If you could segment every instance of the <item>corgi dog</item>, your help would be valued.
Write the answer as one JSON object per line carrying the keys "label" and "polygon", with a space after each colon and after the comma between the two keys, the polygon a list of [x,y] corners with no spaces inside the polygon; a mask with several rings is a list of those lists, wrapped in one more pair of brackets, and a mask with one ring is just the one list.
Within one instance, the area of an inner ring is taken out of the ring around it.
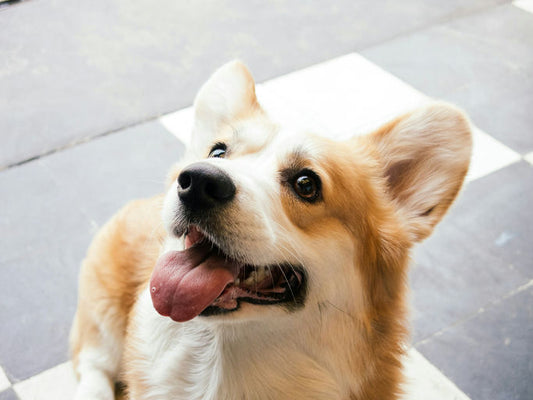
{"label": "corgi dog", "polygon": [[101,228],[91,244],[80,272],[79,301],[71,333],[72,360],[79,382],[75,399],[114,399],[116,382],[123,382],[122,398],[137,399],[238,400],[243,399],[312,399],[393,400],[401,397],[402,361],[408,341],[406,317],[407,272],[411,247],[428,236],[456,198],[469,167],[472,143],[470,123],[461,111],[445,103],[434,102],[392,120],[374,132],[339,142],[306,132],[289,131],[270,119],[256,98],[254,81],[248,69],[237,60],[218,69],[199,91],[194,104],[195,117],[191,143],[183,160],[169,171],[166,194],[129,203]]}

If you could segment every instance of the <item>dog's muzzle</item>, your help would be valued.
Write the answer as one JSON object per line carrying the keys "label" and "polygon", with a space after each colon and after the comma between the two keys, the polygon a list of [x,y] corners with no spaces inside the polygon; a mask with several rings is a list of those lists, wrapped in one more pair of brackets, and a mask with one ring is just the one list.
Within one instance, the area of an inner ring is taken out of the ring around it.
{"label": "dog's muzzle", "polygon": [[204,162],[199,162],[190,165],[181,172],[178,178],[178,196],[181,202],[191,211],[196,212],[207,211],[223,205],[231,201],[235,196],[236,188],[230,176],[223,170],[211,164]]}
{"label": "dog's muzzle", "polygon": [[154,267],[150,284],[152,300],[155,308],[160,314],[179,322],[187,321],[200,315],[204,317],[238,311],[242,302],[265,306],[274,305],[284,306],[288,310],[296,310],[303,305],[306,294],[306,274],[302,265],[289,263],[282,260],[263,264],[255,263],[244,255],[238,235],[227,229],[227,225],[236,226],[232,213],[239,212],[236,186],[229,174],[217,166],[207,162],[197,162],[186,167],[179,175],[177,181],[177,191],[179,202],[173,222],[172,233],[177,237],[183,237],[184,250],[169,251],[161,255]]}

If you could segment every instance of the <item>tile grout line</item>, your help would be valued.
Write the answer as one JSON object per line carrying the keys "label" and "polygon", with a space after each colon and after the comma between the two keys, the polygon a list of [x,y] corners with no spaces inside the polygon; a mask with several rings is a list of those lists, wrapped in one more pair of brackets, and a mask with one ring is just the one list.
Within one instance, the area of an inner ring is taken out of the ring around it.
{"label": "tile grout line", "polygon": [[77,139],[68,143],[54,148],[14,163],[8,164],[0,167],[0,173],[6,170],[20,166],[63,151],[88,143],[94,140],[108,136],[126,129],[133,128],[139,125],[153,121],[156,121],[165,114],[158,114],[155,116],[151,116],[141,120],[98,134]]}
{"label": "tile grout line", "polygon": [[528,282],[512,290],[498,298],[490,301],[486,303],[477,310],[460,319],[436,332],[433,333],[425,338],[413,343],[413,347],[425,344],[434,338],[440,336],[451,329],[458,326],[470,321],[476,317],[485,313],[487,309],[491,308],[512,297],[528,289],[533,286],[533,279]]}

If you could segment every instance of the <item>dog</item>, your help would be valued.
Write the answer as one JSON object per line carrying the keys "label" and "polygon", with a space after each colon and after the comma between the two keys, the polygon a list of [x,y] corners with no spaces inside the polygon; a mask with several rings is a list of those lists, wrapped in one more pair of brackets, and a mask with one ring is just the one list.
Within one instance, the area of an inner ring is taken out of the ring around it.
{"label": "dog", "polygon": [[270,119],[257,100],[253,76],[241,62],[233,61],[219,68],[202,87],[194,101],[195,118],[191,144],[183,160],[169,171],[166,194],[129,203],[97,233],[81,266],[78,305],[71,333],[72,362],[79,380],[76,399],[114,399],[116,381],[126,387],[122,396],[132,399],[313,399],[391,400],[401,397],[402,361],[408,340],[406,294],[407,271],[411,247],[429,235],[458,195],[468,170],[472,148],[470,123],[461,111],[446,103],[434,102],[394,119],[370,134],[336,142],[307,132],[288,131]]}

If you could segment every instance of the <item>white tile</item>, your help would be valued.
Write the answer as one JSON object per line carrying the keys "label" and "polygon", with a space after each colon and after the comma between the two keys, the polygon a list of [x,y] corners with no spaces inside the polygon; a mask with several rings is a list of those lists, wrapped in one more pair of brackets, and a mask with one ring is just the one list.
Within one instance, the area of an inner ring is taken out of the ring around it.
{"label": "white tile", "polygon": [[406,378],[406,383],[404,387],[406,394],[403,400],[469,400],[469,398],[435,367],[416,350],[411,348],[404,362],[404,371]]}
{"label": "white tile", "polygon": [[[394,117],[423,104],[430,100],[426,96],[357,54],[350,54],[345,56],[289,74],[265,83],[259,93],[269,95],[267,106],[273,109],[273,115],[280,110],[287,115],[289,107],[295,108],[298,115],[293,117],[291,123],[295,124],[294,119],[300,118],[303,124],[314,124],[311,129],[332,137],[342,138],[371,131]],[[474,128],[474,143],[472,163],[468,180],[472,181],[520,160],[520,155],[479,129]],[[281,103],[276,106],[268,102],[277,100]]]}
{"label": "white tile", "polygon": [[[358,54],[353,53],[279,77],[258,85],[257,92],[259,101],[270,115],[281,123],[285,128],[308,131],[339,139],[370,132],[389,120],[430,100],[423,94]],[[472,181],[519,160],[518,154],[487,134],[474,128],[474,145],[471,169],[467,180]],[[190,107],[174,113],[168,114],[160,118],[160,122],[171,132],[186,144],[189,142],[193,124],[193,111]]]}
{"label": "white tile", "polygon": [[[275,119],[292,128],[308,130],[334,138],[340,138],[368,132],[394,116],[413,108],[428,100],[425,96],[400,80],[359,55],[354,53],[306,68],[271,80],[257,86],[258,99],[262,105]],[[188,143],[193,124],[193,111],[190,107],[161,117],[160,121],[168,130],[185,143]]]}
{"label": "white tile", "polygon": [[164,127],[185,144],[189,143],[194,121],[193,119],[194,115],[193,108],[189,107],[184,109],[171,113],[165,115],[159,118],[159,120],[164,126]]}
{"label": "white tile", "polygon": [[528,162],[533,165],[533,152],[529,153],[524,156],[524,159]]}
{"label": "white tile", "polygon": [[491,136],[474,127],[473,136],[473,143],[474,145],[470,169],[467,177],[467,181],[471,181],[486,175],[520,160],[520,155],[498,141]]}
{"label": "white tile", "polygon": [[356,53],[352,53],[272,80],[264,83],[258,94],[268,93],[272,100],[279,100],[281,104],[272,104],[259,99],[267,110],[273,109],[273,117],[280,109],[287,114],[290,109],[294,114],[291,123],[296,123],[303,128],[335,138],[343,138],[368,132],[390,119],[423,103],[428,100],[426,96]]}
{"label": "white tile", "polygon": [[528,12],[533,13],[533,0],[516,0],[511,3],[515,6],[520,8]]}
{"label": "white tile", "polygon": [[70,362],[66,362],[19,383],[13,386],[20,400],[70,400],[74,397],[76,386],[76,378],[72,366]]}
{"label": "white tile", "polygon": [[0,366],[0,392],[10,387],[11,385],[11,384],[6,375],[3,369]]}

